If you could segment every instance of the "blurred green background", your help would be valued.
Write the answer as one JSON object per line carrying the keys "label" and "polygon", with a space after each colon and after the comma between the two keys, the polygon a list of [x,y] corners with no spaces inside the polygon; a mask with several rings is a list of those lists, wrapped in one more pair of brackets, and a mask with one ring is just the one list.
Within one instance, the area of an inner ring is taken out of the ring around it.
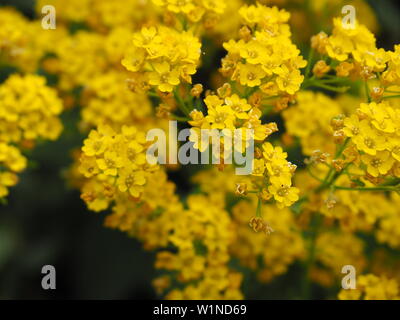
{"label": "blurred green background", "polygon": [[[29,169],[20,175],[20,183],[11,190],[7,205],[0,205],[0,299],[144,299],[157,297],[151,286],[151,281],[156,275],[153,265],[154,254],[142,250],[140,243],[118,231],[107,229],[102,226],[103,219],[102,214],[97,214],[87,211],[78,191],[68,188],[62,173],[71,163],[70,150],[80,145],[83,137],[78,133],[74,125],[78,117],[78,109],[64,113],[62,117],[66,129],[59,140],[40,144],[29,157],[32,163]],[[400,40],[400,12],[398,0],[369,1],[375,9],[381,28],[378,38],[379,46],[389,49]],[[294,264],[289,273],[264,286],[249,278],[245,285],[245,293],[248,298],[296,298],[296,288],[290,287],[298,273]],[[55,265],[57,273],[57,290],[46,290],[41,289],[41,267],[47,264]],[[33,1],[25,0],[0,0],[0,5],[10,5],[16,7],[29,17],[33,17]],[[179,174],[171,177],[183,190],[187,186]],[[315,298],[326,298],[326,293],[315,291]],[[7,76],[7,70],[0,70],[0,82]]]}

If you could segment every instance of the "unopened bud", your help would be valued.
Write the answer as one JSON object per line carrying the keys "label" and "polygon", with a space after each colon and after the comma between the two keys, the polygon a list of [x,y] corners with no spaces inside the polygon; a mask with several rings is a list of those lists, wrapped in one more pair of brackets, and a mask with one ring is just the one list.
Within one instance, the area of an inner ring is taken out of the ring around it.
{"label": "unopened bud", "polygon": [[239,33],[239,37],[244,40],[247,41],[249,41],[251,38],[251,29],[247,26],[242,26],[244,27],[240,28]]}
{"label": "unopened bud", "polygon": [[375,100],[380,100],[384,93],[384,88],[380,87],[373,87],[370,93],[372,99]]}
{"label": "unopened bud", "polygon": [[335,159],[333,160],[332,161],[332,165],[337,172],[339,172],[343,170],[345,164],[344,160],[340,159]]}
{"label": "unopened bud", "polygon": [[324,60],[320,60],[314,65],[313,70],[313,74],[318,78],[320,78],[324,76],[325,74],[329,72],[331,68],[326,63]]}
{"label": "unopened bud", "polygon": [[334,143],[338,144],[342,144],[344,141],[346,137],[344,131],[342,130],[338,130],[333,133],[333,135]]}
{"label": "unopened bud", "polygon": [[231,95],[232,89],[230,84],[228,83],[224,83],[223,86],[217,89],[218,96],[221,98],[225,98]]}
{"label": "unopened bud", "polygon": [[344,126],[344,119],[346,117],[342,114],[341,114],[337,116],[333,118],[332,118],[330,123],[333,129],[335,130],[339,130],[343,128]]}
{"label": "unopened bud", "polygon": [[190,92],[192,96],[198,98],[201,94],[203,92],[203,88],[202,84],[195,84],[191,90]]}
{"label": "unopened bud", "polygon": [[235,195],[236,194],[238,196],[243,196],[247,195],[247,184],[245,183],[236,183]]}
{"label": "unopened bud", "polygon": [[263,232],[267,235],[274,231],[268,223],[264,221],[261,217],[252,217],[250,220],[249,224],[252,229],[256,232]]}

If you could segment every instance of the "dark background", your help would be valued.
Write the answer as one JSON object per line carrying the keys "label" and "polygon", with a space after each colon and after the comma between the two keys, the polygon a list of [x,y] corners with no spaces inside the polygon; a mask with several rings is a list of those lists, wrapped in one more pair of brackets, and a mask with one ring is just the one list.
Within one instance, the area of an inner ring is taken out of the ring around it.
{"label": "dark background", "polygon": [[[30,168],[20,175],[20,183],[11,190],[7,205],[0,205],[0,299],[136,299],[157,298],[150,284],[156,273],[153,267],[153,254],[142,250],[140,243],[125,234],[102,226],[104,214],[89,213],[80,197],[79,192],[68,187],[62,173],[71,163],[70,150],[80,145],[83,137],[76,131],[74,124],[79,119],[77,110],[64,112],[62,118],[66,128],[60,139],[55,142],[41,143],[29,156],[31,162]],[[393,49],[393,44],[400,43],[400,13],[398,0],[369,1],[375,9],[381,28],[378,45],[387,49]],[[292,278],[296,276],[296,271],[291,270],[288,274],[265,286],[251,282],[245,285],[246,298],[296,298],[295,288],[291,288]],[[57,289],[44,291],[41,287],[41,267],[46,264],[55,265],[57,273]],[[13,5],[29,17],[33,16],[33,1],[25,0],[0,0],[0,5]],[[178,175],[171,176],[181,187],[181,192],[187,191],[184,177]],[[326,298],[325,294],[317,291],[314,298]],[[0,72],[0,80],[6,76]]]}

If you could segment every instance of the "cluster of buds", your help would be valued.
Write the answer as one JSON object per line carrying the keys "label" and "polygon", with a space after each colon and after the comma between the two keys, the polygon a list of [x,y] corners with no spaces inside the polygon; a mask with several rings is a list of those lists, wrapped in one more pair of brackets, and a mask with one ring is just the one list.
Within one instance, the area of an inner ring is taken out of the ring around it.
{"label": "cluster of buds", "polygon": [[330,124],[331,124],[332,129],[334,130],[333,135],[333,139],[336,144],[340,144],[343,143],[346,137],[346,136],[343,130],[344,124],[345,115],[341,114],[332,119]]}
{"label": "cluster of buds", "polygon": [[260,217],[253,217],[250,219],[249,226],[256,232],[262,232],[266,234],[267,235],[271,234],[274,231],[270,225],[264,220]]}

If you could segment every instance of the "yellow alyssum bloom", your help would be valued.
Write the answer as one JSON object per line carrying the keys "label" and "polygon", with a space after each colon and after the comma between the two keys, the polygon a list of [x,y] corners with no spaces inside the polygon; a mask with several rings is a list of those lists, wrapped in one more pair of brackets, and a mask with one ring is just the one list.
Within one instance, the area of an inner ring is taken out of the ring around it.
{"label": "yellow alyssum bloom", "polygon": [[231,40],[222,44],[228,52],[226,57],[222,59],[222,67],[220,70],[224,75],[228,75],[243,86],[254,87],[260,87],[263,92],[269,95],[269,90],[275,83],[277,90],[277,94],[286,94],[293,95],[298,91],[304,78],[298,69],[305,67],[306,63],[300,55],[300,52],[292,42],[290,38],[291,34],[287,22],[290,16],[288,12],[280,10],[275,7],[271,8],[257,4],[257,6],[243,6],[239,11],[246,26],[253,32],[248,38],[237,41]]}
{"label": "yellow alyssum bloom", "polygon": [[18,182],[18,176],[15,174],[22,171],[26,168],[27,164],[27,160],[21,153],[19,149],[11,145],[5,144],[7,143],[0,142],[0,198],[6,197],[8,195],[9,191],[8,192],[9,187],[15,186]]}
{"label": "yellow alyssum bloom", "polygon": [[123,124],[128,125],[140,122],[151,114],[151,105],[147,96],[142,93],[129,91],[126,82],[127,76],[126,72],[118,72],[112,71],[95,77],[87,82],[83,94],[88,97],[86,102],[81,111],[82,118],[85,125],[91,128],[103,124],[107,124],[113,127],[121,127]]}
{"label": "yellow alyssum bloom", "polygon": [[299,137],[304,155],[310,155],[316,150],[323,150],[329,153],[333,153],[335,149],[334,144],[330,142],[333,131],[330,125],[331,119],[343,112],[341,105],[336,101],[322,93],[316,93],[309,91],[303,91],[298,93],[297,98],[297,103],[283,111],[282,115],[285,120],[285,125],[288,133],[292,136]]}
{"label": "yellow alyssum bloom", "polygon": [[23,139],[33,140],[39,138],[54,140],[58,137],[62,129],[62,125],[58,117],[63,108],[62,102],[58,97],[56,91],[46,85],[46,79],[40,76],[32,75],[21,76],[19,75],[11,75],[0,87],[0,140],[5,141],[19,142]]}
{"label": "yellow alyssum bloom", "polygon": [[381,175],[386,175],[388,172],[392,167],[395,161],[391,156],[391,154],[387,151],[380,151],[382,152],[377,152],[376,155],[372,155],[366,154],[361,156],[361,159],[363,163],[367,165],[367,172],[374,177],[377,177]]}
{"label": "yellow alyssum bloom", "polygon": [[329,287],[342,279],[343,275],[341,272],[342,267],[347,264],[353,265],[359,273],[363,272],[367,262],[364,253],[365,244],[362,240],[353,234],[348,232],[332,231],[326,230],[317,237],[316,242],[316,260],[319,262],[317,266],[313,268],[311,277],[317,282],[325,286]]}
{"label": "yellow alyssum bloom", "polygon": [[269,185],[268,190],[273,196],[277,203],[278,208],[281,208],[290,206],[294,203],[299,199],[299,189],[288,185]]}
{"label": "yellow alyssum bloom", "polygon": [[197,22],[204,18],[206,19],[208,16],[219,15],[223,14],[227,6],[226,2],[223,0],[152,0],[155,5],[162,7],[176,14],[183,13],[189,20],[193,22]]}
{"label": "yellow alyssum bloom", "polygon": [[399,163],[398,148],[400,121],[399,113],[398,109],[385,100],[379,103],[374,102],[368,103],[362,103],[357,110],[357,114],[344,119],[344,127],[343,132],[351,141],[361,155],[361,159],[366,168],[366,172],[374,177],[385,176],[389,174],[396,176],[396,171],[391,169],[396,167]]}
{"label": "yellow alyssum bloom", "polygon": [[313,46],[319,53],[326,54],[331,58],[342,63],[339,65],[338,73],[342,76],[348,76],[349,72],[344,69],[345,65],[343,63],[349,63],[347,66],[353,65],[352,75],[355,76],[369,79],[371,72],[382,72],[387,68],[387,64],[390,59],[390,53],[376,47],[376,40],[374,35],[363,25],[356,21],[354,26],[343,26],[342,18],[338,17],[333,19],[334,28],[330,37],[324,37],[320,36],[314,38]]}
{"label": "yellow alyssum bloom", "polygon": [[365,274],[367,275],[362,275],[357,278],[357,288],[353,290],[346,290],[342,289],[337,297],[341,300],[399,300],[399,285],[396,280],[384,277],[380,277],[373,274]]}
{"label": "yellow alyssum bloom", "polygon": [[[189,140],[194,142],[194,147],[202,152],[206,150],[210,143],[210,139],[215,135],[214,138],[220,136],[221,146],[223,148],[224,138],[234,144],[234,149],[243,152],[248,144],[248,141],[252,138],[257,141],[263,141],[270,135],[277,130],[276,123],[262,124],[260,119],[262,115],[259,109],[250,105],[246,99],[240,98],[237,94],[233,94],[223,97],[211,94],[207,96],[204,100],[207,110],[207,116],[200,111],[194,109],[190,114],[192,120],[187,122],[193,126]],[[205,129],[212,130],[214,129],[222,131],[210,131],[208,135],[204,130],[202,135],[201,129]],[[247,129],[253,130],[253,133],[247,131]]]}
{"label": "yellow alyssum bloom", "polygon": [[[304,240],[301,236],[301,231],[297,225],[293,216],[288,208],[281,209],[272,204],[263,205],[261,213],[263,217],[273,229],[274,231],[270,236],[260,233],[255,232],[248,226],[249,218],[249,214],[255,211],[256,205],[252,202],[241,199],[232,209],[232,215],[233,221],[236,227],[237,237],[231,248],[232,255],[239,259],[240,264],[255,271],[259,280],[265,283],[269,282],[278,276],[285,273],[293,262],[299,259],[303,258],[305,254],[305,245]],[[269,247],[269,251],[264,249]]]}
{"label": "yellow alyssum bloom", "polygon": [[33,146],[35,139],[47,139],[54,140],[60,135],[62,128],[62,124],[58,116],[64,108],[54,89],[47,86],[45,78],[40,76],[30,74],[23,76],[16,74],[12,74],[5,82],[0,85],[0,169],[1,173],[0,190],[0,197],[4,197],[8,195],[8,187],[14,186],[17,182],[18,178],[15,174],[24,170],[27,165],[27,159],[22,155],[21,151],[17,148],[17,144]]}
{"label": "yellow alyssum bloom", "polygon": [[[83,153],[81,159],[80,171],[88,178],[96,178],[106,184],[108,191],[105,189],[105,193],[112,197],[119,192],[124,193],[128,193],[135,198],[139,198],[146,182],[147,176],[156,168],[147,164],[145,160],[145,139],[144,134],[132,126],[124,126],[118,131],[114,131],[110,126],[102,125],[96,130],[92,130],[88,137],[84,142],[82,149]],[[94,201],[96,197],[92,199],[86,197],[88,203]]]}
{"label": "yellow alyssum bloom", "polygon": [[155,86],[162,92],[171,92],[183,80],[190,83],[192,75],[196,72],[196,68],[199,62],[201,45],[198,39],[189,32],[177,32],[176,30],[161,26],[157,27],[144,28],[139,32],[134,34],[132,43],[125,56],[122,61],[122,65],[128,70],[134,72],[133,77],[138,76],[140,73],[150,85]]}

